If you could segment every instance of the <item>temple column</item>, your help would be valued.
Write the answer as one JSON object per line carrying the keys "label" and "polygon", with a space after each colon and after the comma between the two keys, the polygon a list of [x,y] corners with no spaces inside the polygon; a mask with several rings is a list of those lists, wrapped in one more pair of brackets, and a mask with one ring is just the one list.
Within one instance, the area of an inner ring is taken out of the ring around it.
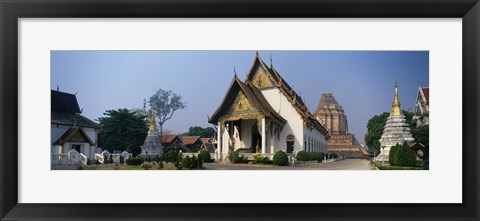
{"label": "temple column", "polygon": [[274,154],[274,134],[275,136],[274,131],[274,127],[272,124],[271,131],[270,135],[271,133],[270,144],[270,153],[273,154]]}
{"label": "temple column", "polygon": [[262,129],[261,134],[262,138],[261,142],[262,146],[262,154],[265,154],[266,152],[266,132],[265,117],[263,117],[262,120]]}
{"label": "temple column", "polygon": [[222,144],[222,132],[221,134],[222,129],[221,125],[221,121],[218,122],[217,135],[217,156],[219,163],[221,160],[222,155],[221,157],[222,149],[223,145]]}

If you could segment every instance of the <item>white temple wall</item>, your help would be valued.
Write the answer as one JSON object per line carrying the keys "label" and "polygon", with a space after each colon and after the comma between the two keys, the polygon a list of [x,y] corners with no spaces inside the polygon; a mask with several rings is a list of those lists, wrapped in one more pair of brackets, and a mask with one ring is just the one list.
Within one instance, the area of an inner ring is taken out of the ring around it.
{"label": "white temple wall", "polygon": [[96,129],[94,128],[82,127],[82,128],[93,143],[94,142],[96,141]]}
{"label": "white temple wall", "polygon": [[[298,151],[303,150],[303,120],[292,104],[288,100],[282,92],[277,88],[262,90],[262,93],[267,100],[273,108],[275,110],[285,119],[288,121],[284,126],[280,134],[280,139],[275,138],[275,153],[279,150],[286,150],[287,146],[286,139],[289,134],[294,135],[295,139],[294,147],[294,151]],[[267,140],[267,147],[269,145],[268,138]]]}
{"label": "white temple wall", "polygon": [[327,141],[324,135],[317,130],[315,129],[311,129],[305,126],[304,127],[304,132],[307,143],[306,149],[305,150],[309,152],[318,152],[327,153]]}

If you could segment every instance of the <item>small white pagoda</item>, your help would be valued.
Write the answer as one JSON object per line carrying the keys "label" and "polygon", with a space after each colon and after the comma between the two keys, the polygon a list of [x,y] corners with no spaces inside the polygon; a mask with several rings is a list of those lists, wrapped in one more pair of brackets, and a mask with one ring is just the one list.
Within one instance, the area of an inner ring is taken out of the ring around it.
{"label": "small white pagoda", "polygon": [[153,157],[158,156],[163,154],[163,150],[158,131],[156,128],[154,111],[152,109],[152,112],[149,130],[146,138],[143,145],[141,146],[142,150],[140,157],[144,158],[148,156]]}
{"label": "small white pagoda", "polygon": [[387,119],[382,136],[379,141],[381,145],[381,151],[376,160],[379,161],[388,161],[391,147],[397,144],[402,144],[405,142],[408,144],[414,142],[409,126],[406,122],[406,119],[402,112],[400,106],[400,102],[398,96],[398,86],[396,81],[395,86],[394,99],[390,113],[389,117]]}

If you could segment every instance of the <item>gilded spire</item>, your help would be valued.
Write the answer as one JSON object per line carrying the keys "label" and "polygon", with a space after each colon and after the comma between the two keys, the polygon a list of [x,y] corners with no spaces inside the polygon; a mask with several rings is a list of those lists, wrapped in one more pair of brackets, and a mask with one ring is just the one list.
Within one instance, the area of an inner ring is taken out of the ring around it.
{"label": "gilded spire", "polygon": [[402,114],[400,106],[400,102],[398,96],[398,85],[396,80],[395,85],[394,96],[394,100],[392,104],[392,107],[390,112],[390,116],[402,116]]}
{"label": "gilded spire", "polygon": [[152,111],[150,123],[149,131],[155,131],[156,129],[155,122],[155,118],[154,111],[152,108]]}

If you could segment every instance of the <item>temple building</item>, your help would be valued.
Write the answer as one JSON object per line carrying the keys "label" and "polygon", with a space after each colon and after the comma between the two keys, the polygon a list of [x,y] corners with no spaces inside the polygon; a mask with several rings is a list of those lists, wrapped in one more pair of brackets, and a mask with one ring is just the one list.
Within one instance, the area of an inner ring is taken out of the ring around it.
{"label": "temple building", "polygon": [[281,150],[291,155],[301,150],[316,152],[327,152],[327,141],[329,137],[328,131],[322,126],[308,110],[301,98],[287,83],[272,66],[267,66],[257,53],[245,79],[243,82],[235,75],[221,103],[209,120],[209,122],[218,126],[217,133],[217,149],[218,159],[224,160],[230,151],[237,151],[243,153],[260,153],[270,157],[276,152]]}
{"label": "temple building", "polygon": [[413,120],[415,120],[418,126],[428,125],[429,123],[429,87],[419,87],[417,94],[414,110],[414,115]]}
{"label": "temple building", "polygon": [[398,96],[398,86],[395,82],[394,99],[390,113],[389,117],[387,119],[382,136],[379,141],[381,146],[381,152],[376,159],[379,161],[388,161],[389,157],[389,152],[391,147],[397,144],[401,144],[406,143],[410,145],[414,142],[409,126],[406,122],[406,119],[401,110],[400,103]]}
{"label": "temple building", "polygon": [[156,156],[161,155],[163,154],[163,150],[161,142],[159,138],[160,138],[158,130],[156,128],[154,111],[152,111],[149,130],[146,138],[143,145],[141,147],[142,151],[140,155],[140,156],[144,157],[149,156]]}
{"label": "temple building", "polygon": [[364,156],[364,154],[368,154],[362,147],[353,134],[348,132],[348,126],[347,117],[344,111],[342,106],[339,105],[334,96],[330,93],[325,93],[321,95],[318,107],[315,113],[316,119],[326,128],[329,133],[331,137],[328,141],[328,152],[336,153],[336,154],[351,158],[360,158]]}
{"label": "temple building", "polygon": [[99,153],[103,150],[98,147],[98,130],[100,126],[91,120],[81,115],[82,111],[80,108],[75,94],[62,92],[51,90],[51,165],[67,165],[80,162],[84,163],[88,160],[95,160],[95,154]]}

